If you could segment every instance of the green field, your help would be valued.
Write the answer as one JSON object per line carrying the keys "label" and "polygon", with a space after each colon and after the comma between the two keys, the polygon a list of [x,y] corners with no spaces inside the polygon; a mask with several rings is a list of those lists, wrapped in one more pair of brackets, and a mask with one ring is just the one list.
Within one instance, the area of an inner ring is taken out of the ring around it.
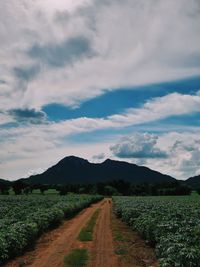
{"label": "green field", "polygon": [[159,260],[159,267],[196,267],[200,266],[199,259],[200,261],[200,196],[195,194],[191,196],[177,197],[113,197],[115,211],[118,217],[122,218],[133,230],[137,230],[143,238],[147,240],[151,246],[155,246],[156,254]]}
{"label": "green field", "polygon": [[69,218],[71,217],[84,208],[101,199],[101,196],[81,195],[58,196],[54,194],[42,196],[39,195],[21,196],[10,195],[6,196],[0,196],[0,266],[7,260],[22,253],[26,248],[33,244],[39,235],[51,228],[55,227],[65,218]]}

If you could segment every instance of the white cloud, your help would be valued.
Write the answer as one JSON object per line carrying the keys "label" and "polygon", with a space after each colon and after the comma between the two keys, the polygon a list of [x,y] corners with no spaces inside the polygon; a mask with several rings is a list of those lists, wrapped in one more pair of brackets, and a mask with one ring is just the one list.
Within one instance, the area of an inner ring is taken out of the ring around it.
{"label": "white cloud", "polygon": [[172,176],[179,179],[185,179],[192,176],[199,175],[200,173],[200,156],[199,158],[200,152],[200,140],[198,132],[199,128],[196,133],[192,132],[181,132],[183,133],[172,132],[159,136],[157,144],[160,149],[167,151],[168,157],[161,159],[146,159],[145,165]]}
{"label": "white cloud", "polygon": [[2,113],[0,113],[0,125],[12,122],[14,121],[9,115]]}
{"label": "white cloud", "polygon": [[104,153],[100,153],[100,154],[95,155],[91,158],[95,161],[103,161],[101,160],[105,159],[105,154]]}
{"label": "white cloud", "polygon": [[200,99],[199,95],[185,95],[177,93],[173,93],[162,97],[158,97],[147,101],[142,107],[138,108],[131,108],[127,110],[124,114],[114,115],[107,118],[114,124],[119,125],[121,124],[126,125],[135,125],[149,122],[154,121],[176,115],[180,115],[189,114],[195,112],[200,111]]}
{"label": "white cloud", "polygon": [[110,148],[114,155],[120,158],[166,158],[168,154],[164,151],[160,150],[157,146],[157,144],[158,136],[152,134],[142,133],[134,133],[133,135],[129,136],[125,136],[120,139],[116,144],[110,147]]}
{"label": "white cloud", "polygon": [[[182,78],[193,75],[199,75],[200,71],[199,59],[200,29],[199,1],[195,0],[189,2],[185,0],[171,1],[146,1],[142,0],[108,1],[63,1],[26,1],[22,0],[0,1],[0,18],[1,22],[0,35],[1,42],[0,47],[0,73],[7,84],[1,84],[1,107],[5,110],[12,108],[34,108],[39,109],[45,104],[56,102],[75,107],[83,101],[101,94],[108,90],[113,90],[120,87],[133,86]],[[89,41],[96,55],[77,62],[70,66],[63,66],[58,69],[54,69],[45,62],[41,63],[39,57],[32,58],[27,52],[35,45],[43,47],[59,46],[64,42],[77,36],[81,36]],[[13,68],[22,66],[29,68],[38,64],[40,71],[31,81],[24,81],[13,74]]]}

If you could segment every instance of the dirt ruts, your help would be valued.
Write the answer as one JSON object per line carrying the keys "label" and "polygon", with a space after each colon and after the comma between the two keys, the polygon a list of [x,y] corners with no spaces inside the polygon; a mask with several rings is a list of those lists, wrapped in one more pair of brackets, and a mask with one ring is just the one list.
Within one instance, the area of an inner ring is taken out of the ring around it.
{"label": "dirt ruts", "polygon": [[88,265],[90,267],[118,267],[119,265],[118,259],[114,252],[113,240],[110,222],[111,224],[111,200],[107,199],[102,207],[102,210],[97,221],[94,234],[94,239],[91,250],[91,259]]}

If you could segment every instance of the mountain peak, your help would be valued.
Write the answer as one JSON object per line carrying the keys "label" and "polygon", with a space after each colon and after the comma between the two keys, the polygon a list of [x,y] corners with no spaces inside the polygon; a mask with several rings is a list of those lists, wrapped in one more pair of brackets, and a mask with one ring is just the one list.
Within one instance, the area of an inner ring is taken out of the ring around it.
{"label": "mountain peak", "polygon": [[78,157],[71,155],[72,156],[68,156],[59,161],[58,165],[60,163],[65,163],[69,162],[79,164],[88,163],[88,160]]}
{"label": "mountain peak", "polygon": [[108,158],[106,160],[101,163],[109,163],[114,161],[112,160]]}

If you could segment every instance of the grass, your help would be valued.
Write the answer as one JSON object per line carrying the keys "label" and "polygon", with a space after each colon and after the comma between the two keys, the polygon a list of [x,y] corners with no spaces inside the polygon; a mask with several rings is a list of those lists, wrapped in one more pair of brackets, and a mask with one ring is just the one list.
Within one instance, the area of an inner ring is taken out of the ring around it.
{"label": "grass", "polygon": [[81,241],[92,241],[93,239],[93,230],[100,211],[100,209],[97,209],[92,216],[88,222],[85,227],[82,228],[79,234],[78,239]]}
{"label": "grass", "polygon": [[126,247],[123,243],[123,245],[119,246],[121,245],[117,246],[117,248],[115,250],[115,254],[120,255],[124,255],[128,254],[128,252]]}
{"label": "grass", "polygon": [[111,212],[111,225],[114,241],[117,241],[126,242],[130,241],[131,237],[130,239],[130,234],[128,231],[128,233],[123,229],[120,227],[119,222],[115,215],[114,215],[112,211]]}
{"label": "grass", "polygon": [[65,267],[82,267],[86,266],[87,262],[89,257],[88,258],[88,253],[87,249],[73,249],[71,253],[64,258],[64,263]]}

